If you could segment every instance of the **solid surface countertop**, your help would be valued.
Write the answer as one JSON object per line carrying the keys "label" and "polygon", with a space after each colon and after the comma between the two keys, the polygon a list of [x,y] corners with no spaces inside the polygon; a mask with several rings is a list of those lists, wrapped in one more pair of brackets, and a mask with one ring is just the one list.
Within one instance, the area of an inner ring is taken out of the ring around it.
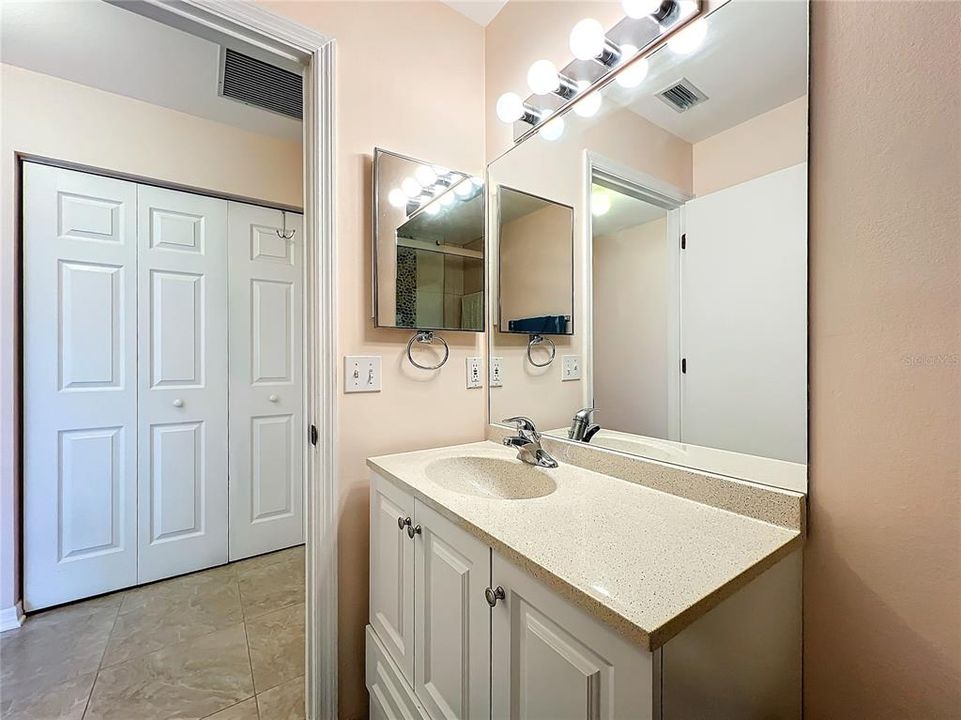
{"label": "solid surface countertop", "polygon": [[[685,627],[801,545],[802,535],[799,529],[784,527],[565,463],[554,469],[535,468],[517,461],[515,450],[490,441],[369,458],[368,465],[507,557],[566,598],[649,650],[656,650]],[[514,482],[535,487],[557,485],[550,494],[526,499],[508,499],[484,494],[482,485],[470,495],[455,489],[454,475],[463,479],[478,470],[492,474],[504,469]],[[508,468],[497,460],[515,464],[518,468]]]}

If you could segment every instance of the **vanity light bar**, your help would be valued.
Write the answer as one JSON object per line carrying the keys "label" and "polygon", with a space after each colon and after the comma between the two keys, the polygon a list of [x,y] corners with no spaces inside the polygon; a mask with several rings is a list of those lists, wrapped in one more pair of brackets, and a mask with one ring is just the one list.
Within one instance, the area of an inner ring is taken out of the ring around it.
{"label": "vanity light bar", "polygon": [[[539,60],[531,66],[527,78],[532,94],[525,99],[512,92],[504,93],[498,100],[496,109],[499,120],[513,125],[514,143],[519,142],[551,123],[551,132],[541,132],[546,139],[557,139],[563,126],[558,116],[633,68],[633,75],[642,78],[646,71],[640,72],[634,67],[646,62],[646,57],[701,14],[701,0],[621,0],[626,17],[606,31],[597,20],[586,18],[577,23],[571,31],[569,44],[575,59],[559,71],[549,60]],[[599,108],[599,96],[590,98],[589,107],[579,114],[589,117]],[[640,80],[629,80],[626,74],[623,87],[634,87]]]}

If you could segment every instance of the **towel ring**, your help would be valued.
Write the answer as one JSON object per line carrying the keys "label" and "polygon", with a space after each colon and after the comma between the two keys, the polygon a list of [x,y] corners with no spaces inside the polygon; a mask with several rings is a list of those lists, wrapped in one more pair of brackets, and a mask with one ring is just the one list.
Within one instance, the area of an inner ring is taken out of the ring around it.
{"label": "towel ring", "polygon": [[[435,336],[433,332],[421,330],[417,332],[407,343],[407,356],[412,365],[419,369],[426,370],[436,370],[440,368],[447,362],[450,353],[448,344],[441,336]],[[435,338],[443,344],[444,348],[444,353],[443,357],[438,364],[431,366],[427,365],[423,365],[414,360],[412,353],[412,348],[415,341],[424,344],[432,344]]]}
{"label": "towel ring", "polygon": [[[556,347],[553,341],[548,337],[543,336],[539,334],[532,334],[530,338],[527,349],[527,354],[530,364],[536,367],[546,367],[552,363],[556,354]],[[549,357],[546,362],[542,363],[537,362],[532,358],[531,349],[535,345],[547,342],[550,346],[549,353]]]}

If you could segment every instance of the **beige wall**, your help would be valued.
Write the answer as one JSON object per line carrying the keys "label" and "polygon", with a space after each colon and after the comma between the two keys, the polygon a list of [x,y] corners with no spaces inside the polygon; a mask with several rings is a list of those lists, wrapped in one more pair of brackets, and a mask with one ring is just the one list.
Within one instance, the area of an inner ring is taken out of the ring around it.
{"label": "beige wall", "polygon": [[807,161],[808,96],[803,96],[693,145],[693,189],[695,195],[701,196]]}
{"label": "beige wall", "polygon": [[961,282],[961,3],[814,2],[812,19],[810,208],[811,406],[810,536],[805,555],[804,597],[805,715],[814,720],[961,717]]}
{"label": "beige wall", "polygon": [[368,456],[484,439],[485,390],[466,390],[465,357],[482,355],[482,334],[443,332],[452,349],[447,366],[435,373],[416,370],[403,358],[409,331],[373,328],[371,316],[370,256],[371,234],[371,158],[374,145],[482,176],[484,160],[483,29],[449,7],[436,2],[351,2],[270,2],[270,9],[337,38],[337,235],[339,302],[338,355],[367,354],[383,356],[383,391],[378,394],[338,395],[338,460],[341,502],[339,541],[340,708],[342,718],[365,717],[367,698],[364,683],[364,635],[368,606]]}
{"label": "beige wall", "polygon": [[0,608],[9,608],[18,598],[19,494],[17,346],[18,254],[15,231],[16,209],[14,153],[18,151],[130,174],[296,206],[302,205],[301,143],[249,133],[236,128],[4,64],[0,68],[0,244],[0,349],[0,555]]}

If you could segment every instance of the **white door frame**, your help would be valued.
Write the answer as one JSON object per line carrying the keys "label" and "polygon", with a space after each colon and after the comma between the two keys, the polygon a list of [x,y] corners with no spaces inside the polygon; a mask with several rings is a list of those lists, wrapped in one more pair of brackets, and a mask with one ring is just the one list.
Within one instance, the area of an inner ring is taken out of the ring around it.
{"label": "white door frame", "polygon": [[334,125],[335,39],[275,14],[252,2],[235,0],[143,0],[138,7],[123,2],[123,7],[152,17],[164,23],[227,45],[233,44],[266,60],[304,67],[304,202],[306,286],[305,323],[307,424],[317,427],[317,445],[307,451],[306,464],[306,661],[306,716],[312,720],[331,720],[337,716],[337,499],[335,455],[336,429],[336,289]]}

